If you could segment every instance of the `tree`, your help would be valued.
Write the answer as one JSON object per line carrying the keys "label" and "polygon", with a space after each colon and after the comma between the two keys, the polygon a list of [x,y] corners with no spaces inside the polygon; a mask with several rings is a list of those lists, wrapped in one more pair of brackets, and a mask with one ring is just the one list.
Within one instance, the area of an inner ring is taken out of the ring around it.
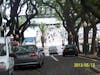
{"label": "tree", "polygon": [[51,0],[53,1],[45,0],[47,1],[41,0],[43,4],[49,7],[50,7],[55,10],[58,15],[62,21],[63,23],[64,28],[65,28],[68,33],[68,42],[69,44],[74,43],[78,46],[79,42],[78,44],[78,34],[77,34],[82,22],[81,18],[77,23],[77,20],[81,17],[79,16],[83,13],[81,13],[81,8],[80,1],[78,0]]}
{"label": "tree", "polygon": [[[96,33],[97,29],[96,28],[96,24],[100,23],[100,13],[99,15],[100,11],[100,7],[99,9],[100,3],[100,1],[98,0],[93,1],[89,0],[81,0],[81,4],[85,12],[87,11],[88,12],[87,15],[89,17],[86,17],[86,20],[88,20],[88,23],[91,24],[89,28],[87,29],[89,29],[88,32],[92,27],[93,31],[92,37],[91,50],[92,55],[93,54],[96,47],[95,48],[96,44],[96,40],[95,42],[96,38]],[[86,34],[85,33],[85,35],[86,35]],[[85,42],[85,44],[86,44],[86,43]],[[85,49],[85,48],[84,47],[84,49]]]}
{"label": "tree", "polygon": [[44,48],[45,36],[45,32],[47,28],[46,25],[47,24],[41,23],[39,26],[41,33],[42,33],[41,38],[42,47]]}
{"label": "tree", "polygon": [[[9,27],[10,30],[9,31],[7,35],[8,36],[10,36],[12,34],[14,36],[14,40],[21,41],[22,42],[24,37],[23,34],[24,32],[30,24],[30,20],[35,17],[38,13],[37,8],[37,4],[35,0],[5,0],[7,1],[2,4],[4,4],[4,8],[3,13],[4,11],[3,18],[7,21],[6,26]],[[19,19],[21,15],[20,15],[23,8],[24,8],[25,12],[24,17],[25,15],[25,20],[20,26],[19,21],[21,19]],[[10,14],[8,17],[8,14],[6,14],[7,9],[10,9]]]}
{"label": "tree", "polygon": [[[97,24],[99,20],[98,21],[99,17],[98,18],[99,14],[99,9],[98,11],[99,7],[99,2],[100,4],[99,0],[93,1],[89,0],[85,1],[87,0],[51,0],[53,1],[45,0],[47,1],[41,0],[43,4],[47,6],[52,8],[53,9],[54,9],[59,16],[63,22],[63,25],[66,30],[67,32],[68,30],[68,40],[69,44],[74,43],[76,43],[77,47],[78,45],[78,34],[77,34],[79,29],[82,25],[84,26],[84,22],[86,22],[87,26],[84,27],[84,40],[83,50],[86,54],[88,51],[88,34],[90,29],[93,28],[94,30],[93,35],[94,35],[92,39],[92,46],[94,49],[94,40],[96,37],[96,24]],[[90,21],[95,20],[95,22],[94,23]],[[95,7],[93,7],[93,6],[94,3]],[[92,7],[89,6],[91,6],[92,4]],[[77,22],[78,20],[78,24]]]}
{"label": "tree", "polygon": [[83,7],[84,7],[92,13],[95,17],[99,19],[100,22],[100,6],[99,8],[100,4],[100,0],[92,0],[94,1],[90,0],[81,0],[81,3]]}

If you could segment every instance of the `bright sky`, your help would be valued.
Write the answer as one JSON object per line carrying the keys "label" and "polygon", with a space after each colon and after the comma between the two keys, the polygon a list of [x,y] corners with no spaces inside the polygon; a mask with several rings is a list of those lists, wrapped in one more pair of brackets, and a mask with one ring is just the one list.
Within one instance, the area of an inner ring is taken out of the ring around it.
{"label": "bright sky", "polygon": [[35,37],[36,35],[36,31],[32,28],[28,27],[30,28],[26,28],[28,29],[24,32],[24,37]]}
{"label": "bright sky", "polygon": [[[25,15],[25,13],[27,6],[25,4],[21,10],[20,14],[18,15]],[[10,15],[10,8],[7,8],[6,13],[6,15]]]}

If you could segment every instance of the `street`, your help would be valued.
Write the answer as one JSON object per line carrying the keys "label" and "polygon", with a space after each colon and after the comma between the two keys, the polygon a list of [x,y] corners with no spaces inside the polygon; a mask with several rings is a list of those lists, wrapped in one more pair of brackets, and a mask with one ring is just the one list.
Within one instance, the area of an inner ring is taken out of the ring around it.
{"label": "street", "polygon": [[100,61],[96,60],[93,60],[78,56],[79,57],[70,56],[66,56],[66,57],[55,55],[50,55],[52,56],[47,56],[45,57],[44,66],[43,64],[42,68],[37,68],[32,66],[30,67],[26,67],[20,68],[16,70],[15,69],[14,75],[95,75],[97,74],[93,71],[89,69],[91,68],[87,67],[76,67],[75,69],[74,64],[75,63],[95,63],[95,65],[99,64],[100,62]]}

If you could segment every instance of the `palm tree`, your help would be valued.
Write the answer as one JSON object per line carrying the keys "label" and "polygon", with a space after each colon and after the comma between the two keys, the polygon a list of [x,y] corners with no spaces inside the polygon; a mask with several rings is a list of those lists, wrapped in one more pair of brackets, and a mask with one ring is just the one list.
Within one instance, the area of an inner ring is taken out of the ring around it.
{"label": "palm tree", "polygon": [[42,47],[44,48],[45,37],[45,33],[46,29],[47,29],[46,24],[42,23],[39,25],[40,30],[42,35],[41,34],[41,39]]}

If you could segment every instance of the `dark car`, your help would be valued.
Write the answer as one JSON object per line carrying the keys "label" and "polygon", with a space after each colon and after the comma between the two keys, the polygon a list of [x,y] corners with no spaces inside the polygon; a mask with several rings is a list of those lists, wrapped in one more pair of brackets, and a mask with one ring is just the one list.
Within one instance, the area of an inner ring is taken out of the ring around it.
{"label": "dark car", "polygon": [[78,56],[78,49],[76,45],[70,44],[68,45],[66,45],[63,51],[63,56],[68,55],[73,55]]}
{"label": "dark car", "polygon": [[42,51],[34,45],[20,45],[22,46],[17,46],[13,47],[13,52],[15,56],[15,67],[19,66],[32,65],[30,66],[34,65],[38,65],[36,66],[41,67],[44,61],[44,55]]}
{"label": "dark car", "polygon": [[49,54],[57,54],[57,47],[55,46],[50,46],[49,49]]}

